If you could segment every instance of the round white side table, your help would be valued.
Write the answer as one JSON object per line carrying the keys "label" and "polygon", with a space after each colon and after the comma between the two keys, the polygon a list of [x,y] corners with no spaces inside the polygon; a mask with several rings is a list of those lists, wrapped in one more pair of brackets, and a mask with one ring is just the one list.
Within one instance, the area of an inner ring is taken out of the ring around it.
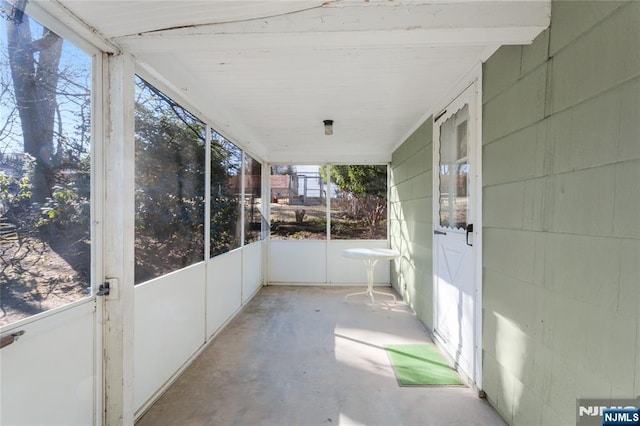
{"label": "round white side table", "polygon": [[377,291],[373,289],[374,272],[375,264],[380,260],[390,260],[399,257],[400,253],[396,250],[386,249],[357,248],[347,249],[342,252],[342,256],[344,257],[362,260],[366,266],[367,270],[367,288],[365,291],[348,294],[344,297],[345,302],[349,296],[360,295],[364,294],[369,296],[375,305],[374,293],[375,294],[393,297],[394,304],[396,302],[396,298],[393,294]]}

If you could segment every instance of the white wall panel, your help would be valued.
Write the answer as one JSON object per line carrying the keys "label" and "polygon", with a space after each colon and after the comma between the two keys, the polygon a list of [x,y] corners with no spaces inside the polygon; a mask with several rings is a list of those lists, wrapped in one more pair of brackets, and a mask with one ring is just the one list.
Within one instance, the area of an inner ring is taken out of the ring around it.
{"label": "white wall panel", "polygon": [[242,299],[241,293],[242,283],[242,249],[238,249],[221,255],[216,256],[208,261],[207,268],[207,302],[206,306],[207,310],[207,336],[210,337],[240,308]]}
{"label": "white wall panel", "polygon": [[95,328],[94,321],[95,302],[90,301],[84,304],[53,314],[10,331],[25,330],[25,334],[19,340],[1,350],[0,359],[0,369],[2,377],[0,383],[0,425],[41,425],[48,424],[71,425],[83,425],[94,424],[94,362],[95,358],[94,345]]}
{"label": "white wall panel", "polygon": [[[362,261],[343,257],[342,251],[349,248],[388,248],[388,240],[345,240],[319,241],[288,241],[272,240],[270,244],[269,257],[269,283],[306,284],[366,284],[366,267]],[[374,275],[374,283],[388,285],[390,281],[390,261],[379,261],[376,265]]]}
{"label": "white wall panel", "polygon": [[310,284],[326,283],[326,241],[286,241],[272,240],[270,244],[269,257],[269,282],[273,283]]}
{"label": "white wall panel", "polygon": [[[346,258],[342,256],[342,251],[346,249],[357,248],[388,248],[388,242],[385,240],[331,240],[328,245],[328,271],[329,283],[336,284],[366,284],[367,280],[365,263],[358,259]],[[390,284],[390,261],[385,261],[376,262],[374,273],[374,284]]]}
{"label": "white wall panel", "polygon": [[243,255],[242,272],[242,302],[244,303],[250,299],[260,287],[262,283],[262,255],[264,242],[260,241],[251,244],[244,247],[242,251]]}
{"label": "white wall panel", "polygon": [[139,285],[135,289],[135,362],[134,366],[135,386],[135,406],[137,410],[162,387],[187,360],[205,343],[205,263],[200,263]]}

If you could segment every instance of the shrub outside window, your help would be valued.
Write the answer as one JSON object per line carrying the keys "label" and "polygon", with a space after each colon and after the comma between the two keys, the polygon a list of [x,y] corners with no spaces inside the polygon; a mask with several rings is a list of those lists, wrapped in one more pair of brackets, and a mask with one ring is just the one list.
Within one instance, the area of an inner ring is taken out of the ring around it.
{"label": "shrub outside window", "polygon": [[211,150],[211,187],[210,204],[211,208],[210,231],[210,258],[241,246],[241,201],[242,151],[236,146],[214,131],[212,131]]}
{"label": "shrub outside window", "polygon": [[205,161],[205,124],[143,79],[136,77],[135,142],[135,198],[136,212],[135,235],[135,282],[140,283],[204,260],[204,201]]}
{"label": "shrub outside window", "polygon": [[371,239],[375,240],[387,238],[387,165],[330,165],[329,170],[331,185],[331,239]]}

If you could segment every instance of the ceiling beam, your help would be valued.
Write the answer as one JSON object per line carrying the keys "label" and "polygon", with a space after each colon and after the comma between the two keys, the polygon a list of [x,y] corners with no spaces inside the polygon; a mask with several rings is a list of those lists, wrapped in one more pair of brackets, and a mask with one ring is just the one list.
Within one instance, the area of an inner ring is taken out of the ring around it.
{"label": "ceiling beam", "polygon": [[404,3],[386,2],[382,4],[354,2],[326,2],[325,7],[314,7],[300,11],[280,14],[275,16],[217,23],[221,16],[211,16],[211,23],[202,23],[205,18],[199,16],[199,23],[143,32],[133,32],[126,37],[142,37],[154,34],[177,35],[295,33],[338,32],[383,31],[425,29],[447,29],[521,27],[547,27],[550,19],[550,4],[549,0],[525,1],[499,1],[474,0],[443,3],[410,4]]}
{"label": "ceiling beam", "polygon": [[154,34],[116,39],[117,44],[130,51],[149,53],[177,50],[184,52],[241,50],[246,51],[276,48],[348,48],[352,47],[363,48],[372,48],[406,46],[431,46],[436,47],[459,46],[482,46],[486,45],[529,44],[543,28],[535,26],[531,27],[468,28],[448,28],[350,32],[352,31],[319,32],[263,34],[259,36],[252,34]]}
{"label": "ceiling beam", "polygon": [[390,2],[363,7],[359,2],[330,2],[323,7],[267,18],[216,24],[204,24],[190,25],[164,30],[138,33],[114,38],[115,43],[133,51],[148,52],[175,50],[188,51],[252,49],[265,49],[273,47],[300,47],[333,48],[337,47],[438,46],[529,44],[537,34],[549,25],[550,15],[550,1],[479,1],[418,4],[397,4]]}

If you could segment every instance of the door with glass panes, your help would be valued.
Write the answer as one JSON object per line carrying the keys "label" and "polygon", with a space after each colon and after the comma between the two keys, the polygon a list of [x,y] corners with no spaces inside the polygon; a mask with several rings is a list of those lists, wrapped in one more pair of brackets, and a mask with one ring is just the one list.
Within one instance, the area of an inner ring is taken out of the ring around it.
{"label": "door with glass panes", "polygon": [[101,199],[97,182],[95,140],[98,118],[94,108],[99,79],[96,71],[101,69],[101,52],[71,32],[32,2],[10,2],[1,3],[0,32],[6,39],[0,40],[0,51],[3,89],[0,98],[0,367],[3,376],[0,382],[0,424],[94,424],[102,422],[102,337],[100,325],[102,302],[95,295],[101,278],[99,224],[102,219],[96,201]]}
{"label": "door with glass panes", "polygon": [[476,350],[479,350],[476,330],[478,309],[476,297],[478,288],[476,269],[477,255],[477,226],[476,220],[478,197],[476,193],[479,168],[477,154],[476,95],[477,91],[475,82],[449,105],[434,121],[434,303],[434,334],[458,368],[474,381],[476,373]]}

